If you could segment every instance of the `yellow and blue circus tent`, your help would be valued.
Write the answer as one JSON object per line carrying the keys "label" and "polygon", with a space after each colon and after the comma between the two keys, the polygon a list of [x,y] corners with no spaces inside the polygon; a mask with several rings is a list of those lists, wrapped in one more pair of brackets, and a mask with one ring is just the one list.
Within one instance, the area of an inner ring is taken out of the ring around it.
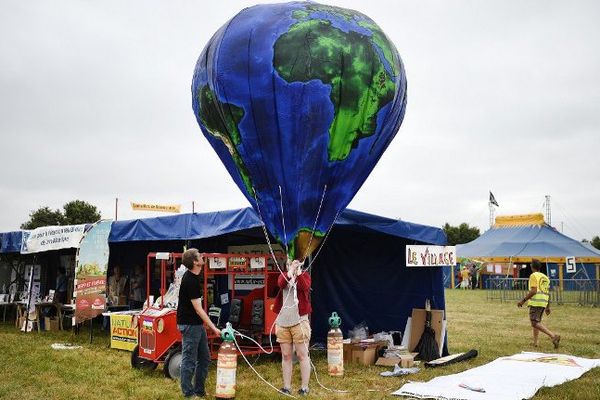
{"label": "yellow and blue circus tent", "polygon": [[[590,279],[598,279],[600,266],[600,251],[565,235],[546,223],[542,213],[505,216],[498,216],[493,226],[476,240],[457,247],[457,256],[474,260],[491,265],[530,264],[533,259],[537,259],[546,264],[546,269],[551,278],[565,279],[583,276]],[[576,267],[576,272],[567,272],[565,266],[567,257],[575,257]]]}

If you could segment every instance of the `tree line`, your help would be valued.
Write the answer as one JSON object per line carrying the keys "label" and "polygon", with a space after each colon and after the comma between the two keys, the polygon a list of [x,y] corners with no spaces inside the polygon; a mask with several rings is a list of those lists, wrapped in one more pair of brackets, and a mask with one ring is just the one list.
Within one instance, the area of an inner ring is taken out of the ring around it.
{"label": "tree line", "polygon": [[73,200],[63,205],[62,211],[59,209],[53,210],[46,206],[33,211],[29,215],[29,220],[21,224],[20,228],[28,230],[46,226],[67,225],[76,225],[80,224],[93,223],[101,219],[101,215],[96,206],[81,200]]}
{"label": "tree line", "polygon": [[[46,206],[33,211],[29,215],[29,220],[21,225],[21,229],[33,229],[44,226],[67,225],[73,225],[89,223],[93,223],[101,219],[101,215],[96,206],[81,200],[73,200],[63,205],[63,210],[53,210]],[[453,245],[468,243],[478,238],[481,234],[479,228],[473,227],[466,223],[462,223],[457,226],[453,226],[448,223],[444,223],[443,229],[448,239],[448,245]],[[588,242],[597,249],[600,249],[600,236],[595,236],[590,240],[584,239],[583,242]]]}

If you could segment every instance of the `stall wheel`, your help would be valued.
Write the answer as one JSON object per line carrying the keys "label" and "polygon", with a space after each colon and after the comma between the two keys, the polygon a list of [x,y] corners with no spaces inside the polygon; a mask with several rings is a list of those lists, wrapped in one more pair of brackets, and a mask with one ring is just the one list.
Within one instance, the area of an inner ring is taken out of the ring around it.
{"label": "stall wheel", "polygon": [[136,345],[131,355],[131,364],[133,368],[140,369],[155,370],[158,364],[150,360],[145,359],[140,357],[139,354],[139,345]]}
{"label": "stall wheel", "polygon": [[182,355],[181,348],[182,347],[178,346],[170,350],[165,360],[164,367],[164,373],[166,377],[170,378],[175,380],[180,378],[181,370],[181,365]]}

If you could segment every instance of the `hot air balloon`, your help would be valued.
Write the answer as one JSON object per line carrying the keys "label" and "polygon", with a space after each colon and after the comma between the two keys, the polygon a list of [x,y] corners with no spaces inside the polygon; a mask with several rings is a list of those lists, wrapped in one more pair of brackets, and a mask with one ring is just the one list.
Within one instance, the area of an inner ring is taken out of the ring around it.
{"label": "hot air balloon", "polygon": [[255,6],[242,10],[215,33],[203,50],[196,64],[192,85],[193,110],[202,131],[240,189],[263,221],[267,229],[286,249],[290,258],[305,259],[319,244],[333,224],[339,212],[345,208],[364,182],[398,131],[404,116],[406,104],[406,79],[403,65],[395,47],[383,32],[370,18],[356,11],[309,2],[291,2]]}

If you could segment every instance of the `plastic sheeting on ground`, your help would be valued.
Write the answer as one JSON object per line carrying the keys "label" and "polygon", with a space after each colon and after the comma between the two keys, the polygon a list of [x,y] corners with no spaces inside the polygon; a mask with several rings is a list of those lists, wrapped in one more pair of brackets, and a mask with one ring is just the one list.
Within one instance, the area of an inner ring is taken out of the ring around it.
{"label": "plastic sheeting on ground", "polygon": [[[524,352],[507,357],[503,357],[481,366],[456,374],[434,378],[428,382],[413,382],[405,384],[401,389],[393,393],[393,395],[432,399],[475,400],[518,400],[531,398],[542,387],[552,387],[578,378],[591,369],[600,366],[600,359],[587,359],[564,354],[552,354]],[[474,391],[479,388],[486,392]],[[467,386],[472,389],[464,388],[459,385]]]}

